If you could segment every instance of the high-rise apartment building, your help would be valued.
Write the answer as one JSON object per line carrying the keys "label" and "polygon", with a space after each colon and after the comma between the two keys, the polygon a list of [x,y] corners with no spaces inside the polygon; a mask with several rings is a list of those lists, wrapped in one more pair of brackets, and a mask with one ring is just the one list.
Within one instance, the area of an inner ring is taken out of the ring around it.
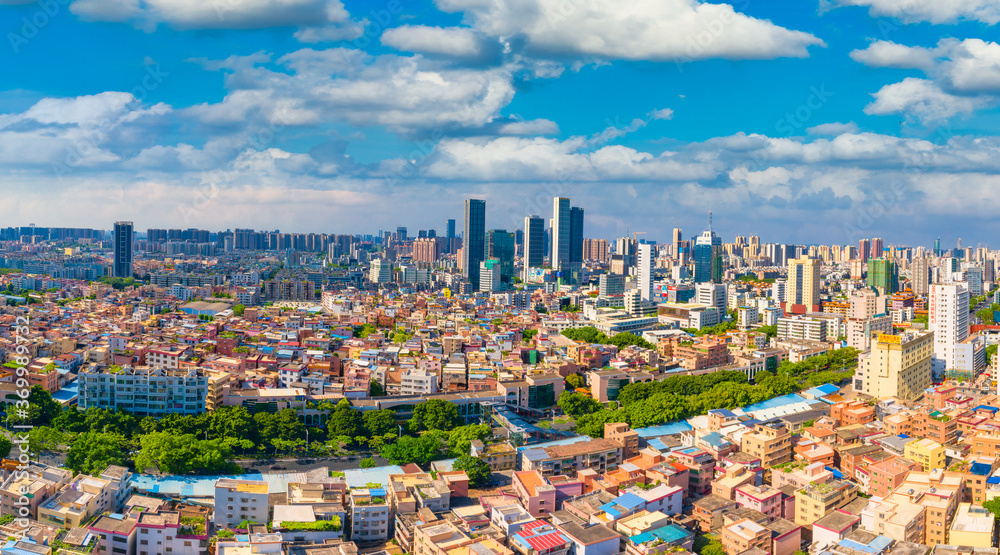
{"label": "high-rise apartment building", "polygon": [[594,261],[605,263],[609,262],[609,250],[608,241],[604,239],[583,239],[583,257],[585,260]]}
{"label": "high-rise apartment building", "polygon": [[923,395],[923,391],[932,385],[932,367],[931,363],[936,335],[931,331],[904,332],[900,335],[879,334],[871,346],[871,351],[860,356],[858,369],[854,377],[855,389],[879,399],[895,397],[909,401],[913,401]]}
{"label": "high-rise apartment building", "polygon": [[682,264],[685,263],[683,248],[682,228],[673,228],[672,235],[672,255],[674,260]]}
{"label": "high-rise apartment building", "polygon": [[486,200],[474,199],[467,199],[465,203],[465,215],[462,254],[462,269],[465,280],[471,283],[474,288],[478,287],[480,282],[480,267],[485,257],[485,237],[486,227],[485,223],[486,207]]}
{"label": "high-rise apartment building", "polygon": [[638,288],[641,300],[646,301],[652,300],[653,292],[652,272],[653,268],[653,245],[649,244],[639,244],[638,255],[636,267],[636,273]]}
{"label": "high-rise apartment building", "polygon": [[804,257],[795,259],[789,261],[785,297],[782,307],[786,313],[801,314],[808,312],[820,312],[820,283],[821,261],[815,258]]}
{"label": "high-rise apartment building", "polygon": [[941,377],[947,369],[953,369],[956,365],[956,356],[958,344],[966,340],[969,335],[969,292],[965,283],[955,283],[951,284],[931,284],[928,305],[930,331],[934,332],[933,367],[935,377]]}
{"label": "high-rise apartment building", "polygon": [[870,258],[879,258],[883,257],[884,247],[883,239],[879,238],[873,238],[871,241],[871,247]]}
{"label": "high-rise apartment building", "polygon": [[535,215],[530,215],[525,218],[523,257],[523,279],[526,279],[529,268],[537,268],[542,266],[544,259],[545,248],[544,250],[545,236],[544,221],[542,217]]}
{"label": "high-rise apartment building", "polygon": [[916,258],[911,265],[911,288],[913,292],[918,295],[926,295],[929,293],[930,277],[930,262],[928,258]]}
{"label": "high-rise apartment building", "polygon": [[867,239],[860,239],[858,247],[858,258],[863,262],[867,262],[870,256],[871,248],[871,241]]}
{"label": "high-rise apartment building", "polygon": [[114,259],[112,271],[112,277],[129,278],[133,276],[133,222],[119,221],[114,224]]}
{"label": "high-rise apartment building", "polygon": [[439,238],[434,238],[427,237],[423,238],[418,238],[413,241],[412,256],[412,262],[435,263],[440,257],[443,250],[443,241]]}

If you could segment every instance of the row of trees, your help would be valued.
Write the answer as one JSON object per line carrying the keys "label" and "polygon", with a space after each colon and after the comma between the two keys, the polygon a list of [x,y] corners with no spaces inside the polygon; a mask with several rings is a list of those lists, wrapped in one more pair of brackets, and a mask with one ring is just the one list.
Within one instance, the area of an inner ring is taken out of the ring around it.
{"label": "row of trees", "polygon": [[857,364],[858,350],[851,348],[844,348],[796,363],[783,362],[774,373],[763,371],[756,374],[754,384],[749,384],[744,372],[726,371],[696,376],[675,376],[659,382],[640,382],[627,385],[621,391],[618,398],[620,409],[597,411],[593,400],[576,393],[564,393],[559,400],[560,407],[568,414],[576,416],[577,432],[594,437],[602,437],[604,424],[614,422],[625,422],[635,428],[656,425],[691,417],[715,408],[734,409],[798,391],[803,388],[829,383],[837,383],[850,377]]}
{"label": "row of trees", "polygon": [[[622,406],[615,410],[605,410],[582,415],[576,418],[577,432],[596,438],[603,437],[605,423],[624,422],[635,428],[651,426],[688,418],[716,408],[732,409],[745,406],[797,391],[800,387],[797,380],[789,376],[761,372],[757,374],[756,385],[747,384],[745,376],[742,372],[719,372],[693,378],[705,378],[706,382],[702,384],[689,384],[690,391],[701,391],[693,394],[680,393],[686,388],[670,385],[657,388],[657,383],[638,383],[624,386],[619,397]],[[727,375],[713,385],[709,379],[720,374]],[[662,383],[669,382],[678,378],[665,379]]]}
{"label": "row of trees", "polygon": [[[222,407],[210,413],[139,418],[127,411],[92,408],[83,411],[73,408],[63,411],[45,390],[36,386],[30,392],[28,418],[7,417],[10,424],[31,424],[30,439],[33,450],[68,451],[67,465],[75,471],[90,473],[101,470],[109,464],[125,464],[130,457],[138,470],[154,470],[174,474],[199,473],[211,474],[238,471],[232,460],[239,456],[260,456],[283,453],[300,453],[305,449],[321,454],[351,447],[396,453],[393,460],[411,462],[468,454],[471,440],[485,438],[490,431],[488,426],[465,426],[456,404],[439,399],[417,404],[412,419],[400,425],[393,410],[357,411],[346,400],[317,407],[330,412],[326,426],[306,428],[294,409],[252,414],[243,407]],[[425,436],[435,439],[435,451],[428,458],[408,459],[407,451],[416,439],[430,445]],[[385,451],[399,441],[401,434],[406,441],[403,446]],[[0,452],[6,448],[0,441]]]}
{"label": "row of trees", "polygon": [[610,337],[593,327],[586,327],[565,329],[561,334],[574,341],[581,341],[593,344],[614,345],[620,348],[635,345],[650,349],[654,349],[655,345],[632,333],[623,332]]}

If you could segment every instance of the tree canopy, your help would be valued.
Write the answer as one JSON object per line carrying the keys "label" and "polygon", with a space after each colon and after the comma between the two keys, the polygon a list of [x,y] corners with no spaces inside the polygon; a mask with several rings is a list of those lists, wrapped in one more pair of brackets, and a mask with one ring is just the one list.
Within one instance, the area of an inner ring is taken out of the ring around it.
{"label": "tree canopy", "polygon": [[419,403],[414,407],[413,416],[409,424],[411,429],[415,432],[427,430],[436,430],[449,431],[460,425],[462,421],[457,406],[453,403],[438,399],[433,399]]}
{"label": "tree canopy", "polygon": [[481,459],[467,454],[458,457],[452,466],[453,469],[464,471],[469,478],[470,485],[477,487],[481,487],[488,482],[491,472],[489,464]]}

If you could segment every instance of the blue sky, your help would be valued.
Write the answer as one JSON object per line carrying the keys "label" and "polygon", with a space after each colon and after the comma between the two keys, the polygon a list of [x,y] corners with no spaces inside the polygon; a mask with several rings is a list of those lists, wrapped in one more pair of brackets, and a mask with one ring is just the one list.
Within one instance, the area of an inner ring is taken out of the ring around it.
{"label": "blue sky", "polygon": [[487,198],[489,227],[514,228],[528,213],[549,214],[553,195],[568,196],[587,213],[586,236],[612,238],[634,230],[664,241],[675,226],[692,236],[702,230],[710,206],[722,237],[757,234],[765,241],[843,244],[878,235],[895,244],[988,243],[1000,185],[1000,45],[996,44],[1000,0],[786,0],[713,3],[684,0],[42,0],[0,0],[4,76],[0,99],[1,226],[26,224],[101,227],[122,218],[144,227],[260,228],[341,233],[405,227],[443,229],[446,218],[459,218],[465,197]]}

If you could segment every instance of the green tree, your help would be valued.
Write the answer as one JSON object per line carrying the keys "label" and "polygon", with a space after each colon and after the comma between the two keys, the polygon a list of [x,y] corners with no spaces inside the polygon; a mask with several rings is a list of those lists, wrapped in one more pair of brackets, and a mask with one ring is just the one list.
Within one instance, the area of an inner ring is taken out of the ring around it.
{"label": "green tree", "polygon": [[413,416],[410,422],[410,428],[416,432],[427,430],[436,430],[449,431],[460,425],[462,421],[457,406],[453,403],[438,399],[433,399],[419,403],[414,407]]}
{"label": "green tree", "polygon": [[[6,435],[0,434],[0,458],[6,458],[10,453],[12,449],[13,445],[10,439]],[[34,449],[35,446],[32,442],[31,445]]]}
{"label": "green tree", "polygon": [[565,390],[560,394],[557,405],[568,415],[573,416],[578,416],[591,413],[601,409],[601,403],[586,395]]}
{"label": "green tree", "polygon": [[387,409],[380,410],[368,411],[363,413],[364,426],[370,436],[383,436],[386,434],[395,433],[398,429],[395,412]]}
{"label": "green tree", "polygon": [[235,304],[232,309],[234,314],[235,315],[239,317],[242,317],[245,311],[245,305],[241,304]]}
{"label": "green tree", "polygon": [[27,398],[28,406],[27,410],[28,414],[26,419],[15,416],[12,411],[8,417],[8,420],[16,424],[28,424],[32,426],[50,426],[52,422],[62,411],[61,405],[52,399],[51,394],[41,387],[37,385],[31,387]]}
{"label": "green tree", "polygon": [[637,346],[649,349],[655,349],[656,346],[637,335],[627,332],[623,332],[615,335],[608,340],[609,344],[615,345],[620,348],[624,348],[628,346]]}
{"label": "green tree", "polygon": [[777,325],[773,325],[769,326],[762,326],[753,331],[766,334],[768,338],[774,338],[777,334]]}
{"label": "green tree", "polygon": [[481,487],[487,483],[491,473],[491,469],[488,463],[479,458],[467,454],[459,456],[452,466],[453,469],[464,471],[469,478],[470,485],[477,487]]}
{"label": "green tree", "polygon": [[[44,426],[33,427],[29,432],[29,443],[33,451],[49,451],[58,450],[69,441],[66,434],[56,429]],[[0,446],[0,451],[2,451],[2,446]]]}
{"label": "green tree", "polygon": [[134,460],[136,469],[141,471],[156,469],[164,473],[182,475],[191,473],[212,474],[232,472],[236,469],[230,461],[233,452],[227,443],[218,439],[200,440],[192,434],[178,435],[166,432],[156,432],[140,437],[140,450]]}
{"label": "green tree", "polygon": [[352,437],[360,436],[364,435],[365,427],[364,419],[360,411],[351,408],[350,402],[347,399],[343,399],[338,402],[335,409],[331,414],[327,423],[328,433],[331,435],[344,435]]}
{"label": "green tree", "polygon": [[123,465],[125,460],[125,447],[127,442],[123,436],[115,433],[103,433],[94,431],[82,434],[75,439],[68,452],[65,465],[77,473],[93,475],[98,475],[110,465]]}
{"label": "green tree", "polygon": [[567,385],[570,389],[577,389],[585,387],[586,383],[584,377],[577,373],[568,375],[565,380]]}
{"label": "green tree", "polygon": [[433,461],[444,457],[442,442],[436,437],[430,434],[425,434],[419,437],[405,436],[394,443],[381,448],[381,456],[392,464],[401,465],[412,463],[420,465],[426,465]]}
{"label": "green tree", "polygon": [[982,507],[988,510],[994,514],[995,518],[1000,519],[1000,496],[989,500],[982,503]]}
{"label": "green tree", "polygon": [[368,457],[361,460],[359,464],[359,468],[372,468],[376,466],[376,462],[373,457]]}
{"label": "green tree", "polygon": [[209,415],[208,428],[210,437],[254,439],[256,432],[254,428],[254,419],[247,409],[241,406],[227,406],[218,408]]}
{"label": "green tree", "polygon": [[695,543],[695,551],[700,555],[726,555],[724,547],[719,539],[714,536],[700,536]]}
{"label": "green tree", "polygon": [[485,424],[472,424],[458,427],[449,432],[447,441],[451,456],[457,457],[464,455],[469,454],[471,447],[471,442],[475,440],[483,440],[487,438],[491,435],[492,431],[489,425]]}
{"label": "green tree", "polygon": [[385,396],[386,393],[380,382],[374,379],[370,379],[369,396],[372,397],[378,397]]}

